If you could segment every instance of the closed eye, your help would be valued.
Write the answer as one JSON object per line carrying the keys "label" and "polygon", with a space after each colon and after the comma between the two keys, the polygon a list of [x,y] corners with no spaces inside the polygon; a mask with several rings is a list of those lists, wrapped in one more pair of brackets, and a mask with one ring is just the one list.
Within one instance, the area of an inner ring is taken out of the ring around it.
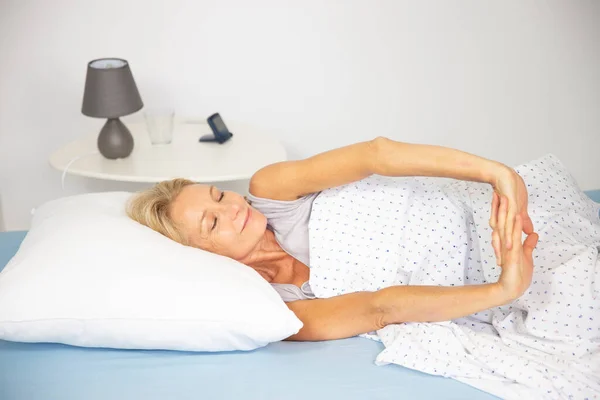
{"label": "closed eye", "polygon": [[[215,218],[213,224],[211,228],[211,231],[215,229],[217,225],[218,219],[215,215]],[[225,192],[221,192],[221,193],[217,201],[217,202],[221,202],[224,197]]]}

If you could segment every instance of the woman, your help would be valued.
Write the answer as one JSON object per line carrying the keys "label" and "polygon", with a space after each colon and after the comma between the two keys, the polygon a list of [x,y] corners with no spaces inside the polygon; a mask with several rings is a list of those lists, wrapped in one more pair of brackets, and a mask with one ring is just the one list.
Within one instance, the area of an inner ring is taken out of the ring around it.
{"label": "woman", "polygon": [[[533,270],[532,253],[538,240],[527,211],[527,192],[523,179],[512,169],[500,163],[444,147],[402,143],[382,137],[378,138],[322,153],[304,160],[283,162],[267,166],[254,174],[250,181],[250,201],[235,192],[224,192],[213,186],[194,183],[183,179],[162,182],[135,197],[127,207],[130,217],[178,242],[229,257],[254,269],[277,289],[288,306],[305,325],[291,340],[326,340],[350,337],[402,322],[430,322],[451,320],[511,302],[523,294],[530,284]],[[489,224],[493,228],[492,241],[497,263],[503,268],[500,277],[495,283],[446,287],[442,286],[391,286],[375,291],[362,291],[326,298],[315,298],[309,285],[308,244],[307,226],[313,199],[323,190],[361,180],[372,175],[395,177],[406,176],[444,177],[491,184],[494,190]],[[529,236],[521,243],[522,231]]]}

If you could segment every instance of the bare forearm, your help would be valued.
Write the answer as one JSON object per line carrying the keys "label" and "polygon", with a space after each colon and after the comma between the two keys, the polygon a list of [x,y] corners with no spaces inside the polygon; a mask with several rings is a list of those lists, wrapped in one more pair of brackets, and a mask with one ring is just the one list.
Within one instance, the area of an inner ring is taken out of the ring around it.
{"label": "bare forearm", "polygon": [[404,143],[385,138],[377,138],[377,157],[373,167],[374,173],[386,176],[425,176],[450,178],[488,183],[492,183],[498,173],[507,168],[503,164],[461,151],[449,148],[438,146]]}
{"label": "bare forearm", "polygon": [[384,325],[406,322],[436,322],[450,320],[508,303],[511,299],[507,296],[497,284],[483,284],[479,285],[455,286],[450,287],[436,286],[395,286],[382,289],[374,294],[376,303],[381,313]]}
{"label": "bare forearm", "polygon": [[449,320],[468,315],[496,306],[508,303],[511,299],[498,284],[487,284],[455,287],[425,286],[396,286],[385,288],[375,292],[368,291],[351,293],[322,299],[303,300],[287,303],[288,306],[303,323],[303,328],[299,332],[287,339],[304,341],[327,340],[345,338],[380,329],[390,324],[408,322],[433,322]]}

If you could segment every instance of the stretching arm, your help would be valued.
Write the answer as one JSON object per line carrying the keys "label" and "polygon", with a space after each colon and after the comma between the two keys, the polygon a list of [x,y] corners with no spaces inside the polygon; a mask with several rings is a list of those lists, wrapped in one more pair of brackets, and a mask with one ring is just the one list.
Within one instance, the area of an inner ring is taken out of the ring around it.
{"label": "stretching arm", "polygon": [[309,341],[330,340],[350,337],[380,329],[390,324],[406,322],[436,322],[454,319],[507,303],[512,300],[498,283],[452,287],[430,286],[393,286],[374,292],[358,292],[324,299],[304,300],[288,303],[288,306],[304,324],[298,334],[292,336],[287,340]]}
{"label": "stretching arm", "polygon": [[308,194],[360,180],[373,174],[388,176],[434,176],[484,182],[496,185],[498,179],[505,177],[511,169],[500,163],[454,149],[439,146],[404,143],[381,137],[371,140],[354,144],[321,153],[303,160],[287,161],[268,165],[255,173],[250,182],[250,192],[256,196],[280,200],[293,200]]}
{"label": "stretching arm", "polygon": [[503,290],[500,285],[494,283],[489,284],[458,286],[395,286],[386,288],[374,293],[374,300],[382,314],[382,324],[385,325],[404,322],[437,322],[455,319],[508,303],[512,300]]}
{"label": "stretching arm", "polygon": [[359,292],[326,299],[312,300],[305,300],[289,303],[288,306],[305,325],[298,333],[290,338],[294,340],[322,340],[343,338],[383,328],[389,324],[408,322],[436,322],[454,319],[508,303],[521,296],[530,285],[533,272],[533,262],[532,253],[539,237],[534,233],[528,236],[523,244],[520,240],[523,220],[518,215],[513,235],[514,245],[509,251],[503,241],[502,252],[502,272],[497,282],[478,285],[456,286],[394,286],[382,289],[376,292]]}
{"label": "stretching arm", "polygon": [[373,164],[373,173],[386,176],[420,176],[441,177],[494,184],[498,176],[508,170],[506,166],[500,163],[458,150],[440,146],[404,143],[385,138],[378,138],[378,159]]}

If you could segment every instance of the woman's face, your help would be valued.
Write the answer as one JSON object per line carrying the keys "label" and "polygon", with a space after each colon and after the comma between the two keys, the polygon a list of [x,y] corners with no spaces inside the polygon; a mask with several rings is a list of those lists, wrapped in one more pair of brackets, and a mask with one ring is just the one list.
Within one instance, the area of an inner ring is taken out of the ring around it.
{"label": "woman's face", "polygon": [[190,245],[196,247],[238,260],[242,259],[249,255],[261,240],[265,232],[267,224],[266,217],[249,205],[243,197],[234,192],[220,190],[214,186],[199,184],[187,185],[176,198],[171,206],[171,217],[187,238]]}

